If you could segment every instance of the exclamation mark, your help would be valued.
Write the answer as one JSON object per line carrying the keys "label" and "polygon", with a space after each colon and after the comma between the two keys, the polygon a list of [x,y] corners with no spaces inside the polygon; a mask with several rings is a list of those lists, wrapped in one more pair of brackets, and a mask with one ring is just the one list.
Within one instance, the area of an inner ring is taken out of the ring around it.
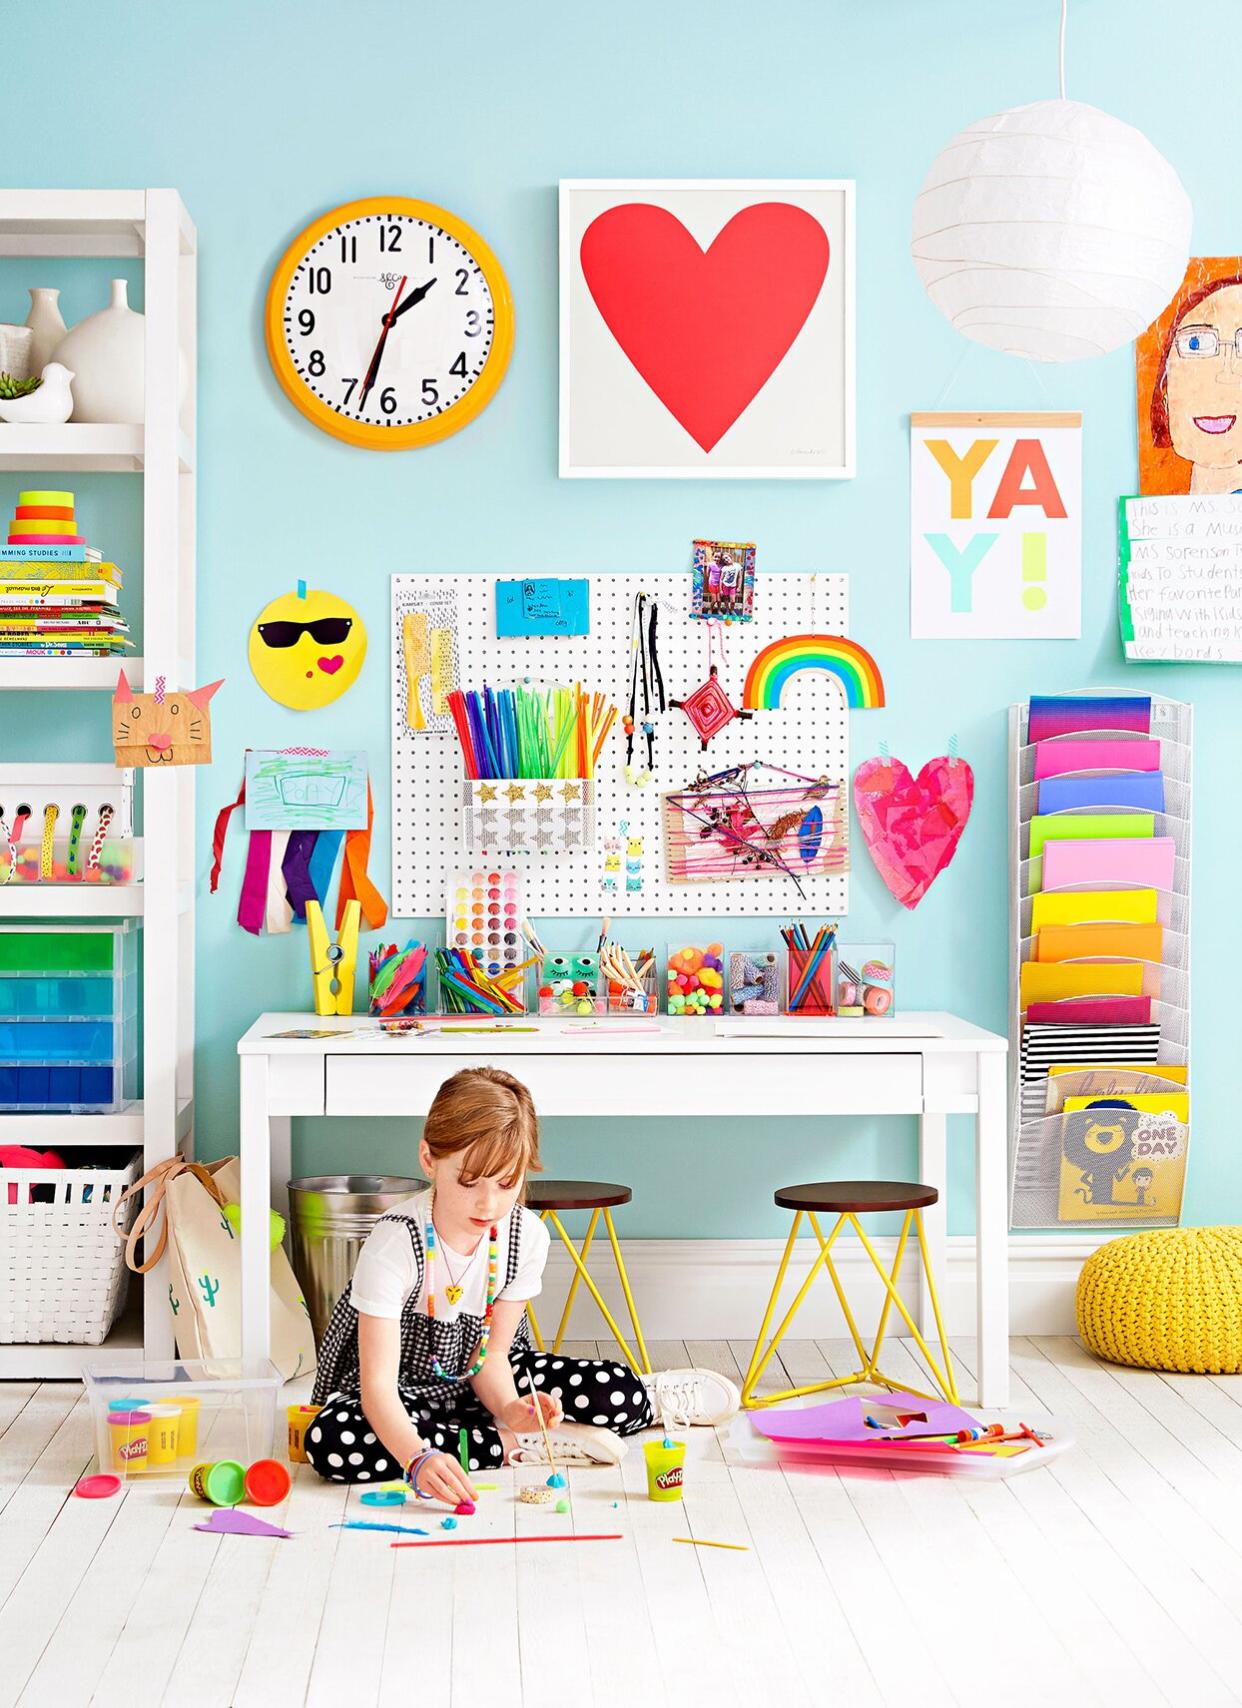
{"label": "exclamation mark", "polygon": [[1024,532],[1022,538],[1022,578],[1023,584],[1022,601],[1026,609],[1033,612],[1043,609],[1047,602],[1047,594],[1044,585],[1047,574],[1046,547],[1046,533]]}

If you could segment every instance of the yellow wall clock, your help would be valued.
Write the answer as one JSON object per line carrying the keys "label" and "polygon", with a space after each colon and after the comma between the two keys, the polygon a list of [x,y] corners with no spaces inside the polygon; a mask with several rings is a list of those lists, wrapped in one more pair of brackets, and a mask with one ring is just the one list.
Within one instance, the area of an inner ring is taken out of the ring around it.
{"label": "yellow wall clock", "polygon": [[497,391],[511,357],[515,317],[507,280],[492,250],[471,227],[441,207],[405,197],[374,197],[335,207],[308,226],[290,245],[273,275],[266,302],[266,337],[269,356],[284,392],[307,418],[332,435],[368,449],[406,449],[442,440],[478,416]]}

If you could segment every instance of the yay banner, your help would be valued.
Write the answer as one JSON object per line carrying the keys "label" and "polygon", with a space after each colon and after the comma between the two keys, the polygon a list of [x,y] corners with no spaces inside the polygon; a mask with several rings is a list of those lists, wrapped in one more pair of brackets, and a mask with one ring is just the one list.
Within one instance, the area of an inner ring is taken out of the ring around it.
{"label": "yay banner", "polygon": [[1080,635],[1081,513],[1081,415],[1077,413],[1004,413],[916,413],[911,415],[911,634],[922,639],[1074,639]]}

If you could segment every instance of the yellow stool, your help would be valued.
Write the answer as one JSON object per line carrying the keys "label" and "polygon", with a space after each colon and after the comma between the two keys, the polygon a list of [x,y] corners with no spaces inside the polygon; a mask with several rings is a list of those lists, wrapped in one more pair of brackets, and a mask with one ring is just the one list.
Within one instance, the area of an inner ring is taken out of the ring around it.
{"label": "yellow stool", "polygon": [[[884,1375],[877,1365],[892,1306],[896,1307],[915,1340],[939,1394],[951,1404],[959,1403],[943,1321],[923,1238],[921,1209],[937,1202],[937,1189],[920,1184],[876,1181],[838,1181],[797,1185],[776,1191],[775,1204],[796,1212],[742,1389],[742,1405],[751,1409],[860,1382],[869,1382],[934,1400],[935,1396]],[[821,1266],[830,1278],[862,1366],[853,1374],[759,1396],[754,1392],[769,1362],[803,1304]],[[884,1285],[886,1295],[875,1340],[869,1352],[862,1339],[832,1258],[832,1247],[847,1224],[857,1236]],[[936,1321],[944,1367],[938,1366],[898,1291],[897,1282],[912,1227],[918,1239],[923,1270]],[[820,1249],[801,1287],[771,1340],[763,1346],[777,1307],[804,1214],[808,1219]],[[904,1212],[893,1268],[888,1272],[858,1220],[859,1213]],[[826,1240],[820,1228],[817,1213],[835,1214],[837,1220]]]}
{"label": "yellow stool", "polygon": [[[528,1182],[526,1206],[551,1225],[566,1247],[575,1269],[551,1351],[561,1350],[580,1280],[584,1283],[602,1314],[627,1363],[636,1374],[650,1374],[650,1364],[611,1212],[613,1208],[632,1200],[632,1190],[622,1185],[591,1181],[543,1180]],[[588,1269],[587,1262],[601,1214],[635,1335],[639,1360],[637,1362]],[[576,1249],[558,1211],[591,1210],[591,1215],[581,1247]],[[533,1308],[528,1304],[528,1315],[536,1348],[542,1352],[545,1347]]]}

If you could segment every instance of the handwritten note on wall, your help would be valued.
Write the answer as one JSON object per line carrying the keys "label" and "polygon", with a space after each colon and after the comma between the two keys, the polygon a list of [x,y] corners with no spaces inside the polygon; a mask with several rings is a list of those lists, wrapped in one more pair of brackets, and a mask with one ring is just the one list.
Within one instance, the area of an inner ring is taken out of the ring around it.
{"label": "handwritten note on wall", "polygon": [[1242,494],[1124,497],[1120,502],[1120,611],[1126,659],[1192,662],[1242,662]]}
{"label": "handwritten note on wall", "polygon": [[1005,413],[916,413],[911,416],[911,635],[917,639],[1067,639],[1080,635],[1081,513],[1081,415],[1077,413]]}

